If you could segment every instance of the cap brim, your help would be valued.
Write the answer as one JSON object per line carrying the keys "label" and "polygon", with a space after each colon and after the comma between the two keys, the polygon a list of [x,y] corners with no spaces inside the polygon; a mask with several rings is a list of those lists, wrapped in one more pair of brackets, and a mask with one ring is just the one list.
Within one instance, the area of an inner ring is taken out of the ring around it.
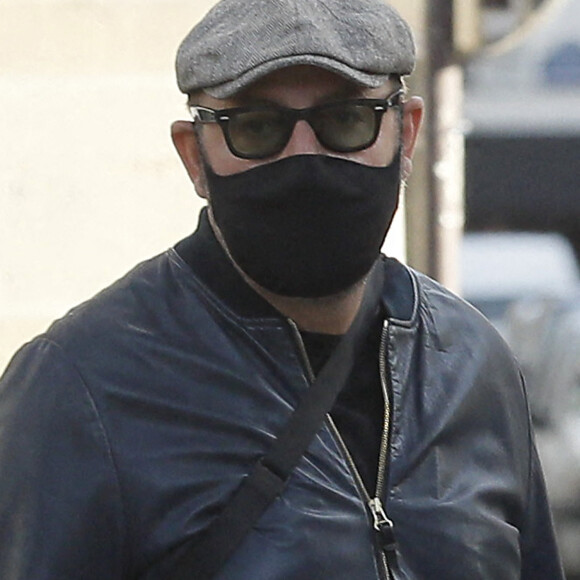
{"label": "cap brim", "polygon": [[362,87],[375,88],[380,86],[386,82],[392,74],[409,74],[409,72],[387,74],[366,72],[355,69],[344,63],[331,58],[318,55],[305,54],[303,55],[296,55],[274,59],[261,64],[249,70],[235,79],[216,85],[204,88],[204,92],[215,98],[224,99],[242,91],[265,76],[283,68],[300,65],[309,65],[319,67],[339,75]]}

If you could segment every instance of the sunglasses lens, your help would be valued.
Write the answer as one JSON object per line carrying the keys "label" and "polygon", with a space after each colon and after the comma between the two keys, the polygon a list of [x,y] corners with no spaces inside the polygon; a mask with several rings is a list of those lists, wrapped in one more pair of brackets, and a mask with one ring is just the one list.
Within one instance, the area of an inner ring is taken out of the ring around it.
{"label": "sunglasses lens", "polygon": [[231,116],[228,127],[231,146],[236,154],[248,158],[256,158],[267,157],[281,151],[288,140],[291,129],[291,125],[281,112],[274,110],[260,110],[241,112]]}
{"label": "sunglasses lens", "polygon": [[376,138],[378,129],[377,116],[372,106],[356,103],[341,103],[334,105],[330,105],[319,108],[313,116],[311,122],[321,143],[330,149],[340,152],[345,152],[363,149],[371,145]]}
{"label": "sunglasses lens", "polygon": [[[320,142],[328,149],[339,152],[348,152],[361,150],[372,145],[377,136],[380,124],[380,117],[372,105],[358,102],[343,102],[311,108],[302,118],[306,118],[314,130]],[[229,144],[233,153],[241,157],[252,159],[266,158],[282,151],[290,138],[296,119],[295,115],[281,109],[265,108],[232,112],[229,116],[226,130]]]}

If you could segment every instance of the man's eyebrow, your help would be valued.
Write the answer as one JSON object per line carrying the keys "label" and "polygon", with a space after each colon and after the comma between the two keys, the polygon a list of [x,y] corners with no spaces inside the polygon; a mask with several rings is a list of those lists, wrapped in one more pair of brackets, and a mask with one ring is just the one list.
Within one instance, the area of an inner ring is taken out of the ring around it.
{"label": "man's eyebrow", "polygon": [[269,99],[265,97],[261,97],[250,93],[243,93],[235,96],[235,100],[239,106],[265,105],[276,105],[278,104],[275,100]]}

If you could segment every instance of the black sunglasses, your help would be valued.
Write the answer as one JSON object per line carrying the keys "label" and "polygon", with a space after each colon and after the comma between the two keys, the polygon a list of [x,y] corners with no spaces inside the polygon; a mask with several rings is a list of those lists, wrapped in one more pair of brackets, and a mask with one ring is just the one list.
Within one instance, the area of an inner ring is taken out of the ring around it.
{"label": "black sunglasses", "polygon": [[230,151],[236,156],[246,159],[263,159],[280,153],[286,146],[298,121],[303,120],[308,122],[320,143],[329,150],[343,153],[359,151],[370,147],[376,140],[379,134],[382,117],[390,108],[398,106],[404,91],[400,88],[383,99],[354,99],[327,103],[304,109],[296,109],[275,105],[260,105],[219,110],[193,105],[189,107],[194,121],[202,123],[219,123]]}

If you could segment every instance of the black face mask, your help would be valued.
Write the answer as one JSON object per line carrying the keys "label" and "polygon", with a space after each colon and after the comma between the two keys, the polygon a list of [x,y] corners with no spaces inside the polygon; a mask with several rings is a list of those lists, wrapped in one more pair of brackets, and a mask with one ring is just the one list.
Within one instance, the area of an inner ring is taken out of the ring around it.
{"label": "black face mask", "polygon": [[219,176],[206,164],[211,210],[232,258],[245,274],[260,286],[279,295],[314,298],[333,295],[347,289],[362,279],[368,272],[377,258],[397,207],[400,187],[400,152],[388,167],[372,167],[348,160],[322,155],[303,155],[293,156],[229,176]]}

